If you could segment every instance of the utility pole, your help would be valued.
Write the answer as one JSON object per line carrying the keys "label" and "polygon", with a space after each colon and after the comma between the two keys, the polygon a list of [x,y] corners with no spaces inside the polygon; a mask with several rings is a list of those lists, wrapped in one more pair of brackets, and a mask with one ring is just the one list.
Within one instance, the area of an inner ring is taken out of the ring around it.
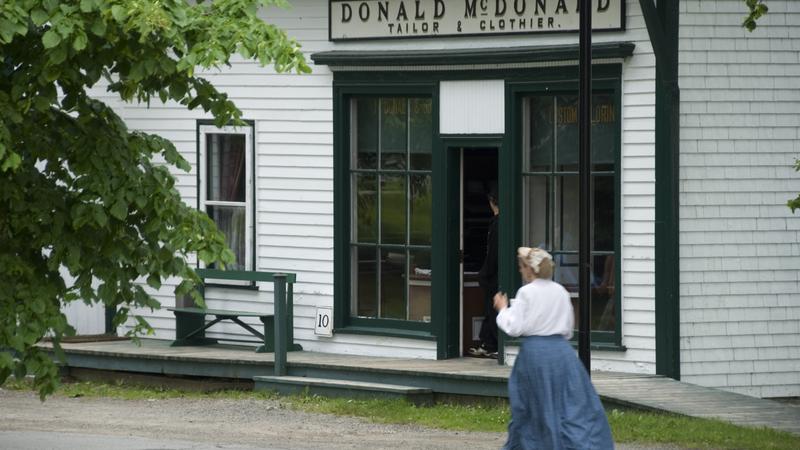
{"label": "utility pole", "polygon": [[592,84],[592,60],[591,49],[592,13],[590,0],[580,0],[579,25],[579,184],[579,319],[579,329],[578,342],[579,356],[587,371],[591,373],[590,337],[591,299],[590,279],[591,263],[591,231],[590,227],[591,211],[591,110]]}

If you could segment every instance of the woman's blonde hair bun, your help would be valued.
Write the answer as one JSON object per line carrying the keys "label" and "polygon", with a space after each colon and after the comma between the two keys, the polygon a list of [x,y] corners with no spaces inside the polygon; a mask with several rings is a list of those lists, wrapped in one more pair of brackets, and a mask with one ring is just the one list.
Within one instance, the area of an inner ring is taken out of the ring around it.
{"label": "woman's blonde hair bun", "polygon": [[548,252],[540,248],[534,247],[519,247],[517,252],[518,256],[518,259],[532,269],[535,275],[539,278],[543,278],[548,279],[552,278],[554,265],[552,257]]}

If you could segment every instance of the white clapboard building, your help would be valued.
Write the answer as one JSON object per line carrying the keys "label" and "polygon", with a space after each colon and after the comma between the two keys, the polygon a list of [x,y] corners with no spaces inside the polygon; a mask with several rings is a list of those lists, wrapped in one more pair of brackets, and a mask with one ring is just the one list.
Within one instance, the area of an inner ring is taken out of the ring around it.
{"label": "white clapboard building", "polygon": [[[578,305],[578,18],[575,0],[293,0],[291,10],[264,10],[261,15],[299,40],[314,73],[282,74],[242,61],[206,77],[236,102],[250,126],[216,129],[206,114],[175,104],[126,105],[107,97],[130,127],[169,138],[192,166],[191,173],[175,172],[185,202],[208,212],[226,234],[237,256],[236,269],[297,273],[294,295],[294,338],[305,350],[326,353],[437,359],[460,358],[475,341],[484,312],[476,275],[483,261],[490,212],[485,195],[494,189],[500,197],[500,288],[512,292],[519,284],[514,251],[518,245],[543,246],[556,257],[556,279],[569,289]],[[631,0],[593,0],[592,195],[592,368],[598,370],[668,375],[689,382],[761,397],[800,396],[800,218],[785,203],[800,192],[800,175],[791,168],[800,153],[800,1],[768,1],[770,10],[752,34],[740,26],[747,9],[741,0],[687,0],[658,2]],[[208,287],[208,307],[242,310],[272,309],[272,286]],[[174,339],[176,318],[165,309],[137,311],[150,321],[159,339]],[[92,332],[92,314],[77,307],[69,315],[84,332]],[[210,328],[209,336],[237,339],[244,330],[234,325]],[[164,307],[175,305],[171,284],[154,293]],[[505,364],[513,363],[515,341],[504,341]],[[320,330],[320,313],[330,320],[329,330]],[[651,45],[653,32],[661,32],[659,46]]]}

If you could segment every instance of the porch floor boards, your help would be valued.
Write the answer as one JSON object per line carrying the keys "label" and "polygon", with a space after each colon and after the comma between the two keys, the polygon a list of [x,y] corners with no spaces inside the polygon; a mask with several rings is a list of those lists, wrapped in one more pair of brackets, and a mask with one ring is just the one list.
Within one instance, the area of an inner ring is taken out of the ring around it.
{"label": "porch floor boards", "polygon": [[[636,408],[667,412],[695,417],[718,419],[739,425],[772,428],[800,435],[800,406],[786,404],[681,382],[660,376],[597,371],[592,373],[593,384],[603,400]],[[251,378],[256,375],[273,375],[273,353],[255,353],[252,348],[221,345],[198,347],[169,347],[170,341],[142,339],[140,347],[129,341],[110,341],[61,344],[67,356],[67,366],[96,369],[214,377]],[[287,353],[287,366],[290,375],[315,376],[324,371],[347,373],[349,378],[356,374],[364,381],[386,381],[389,376],[404,380],[408,384],[432,388],[436,392],[481,395],[503,395],[511,368],[490,359],[466,358],[443,360],[373,357],[300,351]],[[441,389],[449,383],[462,383],[467,392],[448,391]]]}

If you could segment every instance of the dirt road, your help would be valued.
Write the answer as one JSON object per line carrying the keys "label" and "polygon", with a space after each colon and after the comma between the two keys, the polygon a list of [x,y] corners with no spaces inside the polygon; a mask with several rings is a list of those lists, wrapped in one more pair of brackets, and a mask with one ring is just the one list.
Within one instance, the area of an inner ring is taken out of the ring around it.
{"label": "dirt road", "polygon": [[[33,392],[0,389],[0,449],[63,449],[102,450],[110,448],[121,450],[164,449],[208,450],[299,449],[452,449],[465,450],[502,448],[506,433],[480,433],[447,431],[408,425],[391,425],[371,423],[361,419],[296,411],[286,408],[277,400],[178,399],[126,400],[106,398],[70,398],[52,395],[43,404]],[[627,444],[617,446],[617,450],[673,449],[677,447]]]}
{"label": "dirt road", "polygon": [[127,400],[100,398],[67,398],[55,395],[42,404],[34,393],[0,389],[0,431],[23,431],[85,433],[124,437],[158,438],[215,444],[221,447],[236,446],[302,449],[380,449],[498,449],[504,444],[505,433],[471,433],[436,430],[414,426],[374,424],[359,419],[301,412],[285,408],[276,400],[177,399],[153,400]]}

